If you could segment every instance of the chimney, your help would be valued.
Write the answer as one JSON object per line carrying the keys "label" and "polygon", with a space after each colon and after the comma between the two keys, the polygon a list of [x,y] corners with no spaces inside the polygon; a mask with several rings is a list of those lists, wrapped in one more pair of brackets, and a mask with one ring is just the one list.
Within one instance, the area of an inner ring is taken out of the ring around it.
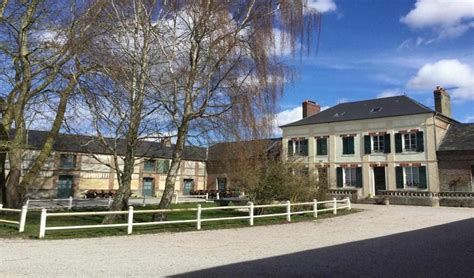
{"label": "chimney", "polygon": [[302,104],[303,116],[302,114],[303,118],[305,118],[311,116],[320,112],[320,108],[321,109],[319,104],[313,101],[307,100],[305,100]]}
{"label": "chimney", "polygon": [[171,139],[168,135],[167,137],[162,137],[161,140],[161,144],[164,146],[169,147],[173,144],[171,144]]}
{"label": "chimney", "polygon": [[448,117],[452,117],[451,111],[451,107],[450,96],[446,90],[440,86],[437,86],[433,93],[434,93],[435,109],[435,111],[444,115]]}

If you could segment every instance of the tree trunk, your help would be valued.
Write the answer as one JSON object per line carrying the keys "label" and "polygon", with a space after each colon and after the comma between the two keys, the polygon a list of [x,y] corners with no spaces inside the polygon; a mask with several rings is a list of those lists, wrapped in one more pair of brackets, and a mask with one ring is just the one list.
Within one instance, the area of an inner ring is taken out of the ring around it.
{"label": "tree trunk", "polygon": [[19,186],[21,177],[22,157],[22,149],[18,149],[9,152],[9,160],[10,168],[6,185],[6,207],[13,208],[17,208],[21,207],[22,203],[21,204],[22,198],[20,197],[24,194],[24,190]]}
{"label": "tree trunk", "polygon": [[[170,168],[167,175],[165,185],[165,189],[162,196],[159,206],[160,209],[166,209],[170,207],[175,189],[176,180],[182,159],[182,155],[184,150],[188,128],[188,122],[185,121],[178,130],[177,139],[171,162]],[[154,217],[155,221],[161,221],[166,219],[166,214],[155,214]]]}

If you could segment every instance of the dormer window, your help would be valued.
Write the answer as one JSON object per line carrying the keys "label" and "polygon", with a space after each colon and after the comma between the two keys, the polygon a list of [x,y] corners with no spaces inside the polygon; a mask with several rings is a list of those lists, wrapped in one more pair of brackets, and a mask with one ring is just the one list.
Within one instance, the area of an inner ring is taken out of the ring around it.
{"label": "dormer window", "polygon": [[376,113],[381,111],[382,109],[382,107],[374,107],[376,108],[372,108],[370,111],[370,113]]}
{"label": "dormer window", "polygon": [[335,117],[341,117],[346,113],[344,112],[337,112],[339,113],[335,113],[334,116]]}

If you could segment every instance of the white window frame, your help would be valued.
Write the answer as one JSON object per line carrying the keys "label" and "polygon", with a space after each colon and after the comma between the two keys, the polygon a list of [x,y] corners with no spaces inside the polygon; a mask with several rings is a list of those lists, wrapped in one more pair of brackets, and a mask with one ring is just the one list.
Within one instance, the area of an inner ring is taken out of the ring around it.
{"label": "white window frame", "polygon": [[[403,171],[404,187],[406,189],[418,189],[420,184],[420,174],[419,167],[417,166],[410,166],[406,167],[403,167]],[[417,183],[408,183],[408,172],[410,172],[409,174],[411,177],[411,181],[416,181],[414,180],[415,174],[414,169],[416,169],[416,173]]]}
{"label": "white window frame", "polygon": [[[342,168],[343,170],[343,186],[346,187],[356,187],[357,185],[357,168],[352,167],[348,167],[346,168]],[[346,172],[346,170],[350,172],[349,177],[349,183],[348,185],[346,177],[348,177],[348,175]]]}
{"label": "white window frame", "polygon": [[[309,140],[306,138],[302,139],[290,139],[291,143],[292,141],[293,149],[293,153],[290,155],[295,156],[305,157],[306,156],[299,154],[301,153],[300,148],[301,150],[301,143],[306,140],[308,140],[307,147],[308,149],[309,147]],[[309,154],[309,148],[308,150],[308,154],[307,157]],[[297,149],[298,146],[298,151],[296,151]]]}
{"label": "white window frame", "polygon": [[[403,148],[403,152],[416,152],[417,150],[418,145],[417,138],[417,134],[413,132],[409,133],[404,133],[403,136],[402,144]],[[407,137],[408,135],[408,140],[410,145],[411,145],[410,149],[407,149],[406,140],[407,142]],[[413,135],[413,139],[412,137]]]}
{"label": "white window frame", "polygon": [[[385,151],[385,136],[383,135],[375,135],[371,136],[371,149],[373,153],[384,153]],[[375,140],[376,136],[378,138],[377,147],[378,149],[375,148]]]}

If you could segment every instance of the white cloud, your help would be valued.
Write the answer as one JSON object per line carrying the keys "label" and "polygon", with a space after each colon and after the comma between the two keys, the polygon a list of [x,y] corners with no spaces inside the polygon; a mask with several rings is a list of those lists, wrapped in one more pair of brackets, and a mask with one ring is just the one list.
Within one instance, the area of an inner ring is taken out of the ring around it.
{"label": "white cloud", "polygon": [[463,63],[456,59],[451,59],[449,60],[441,60],[434,63],[429,63],[422,66],[414,77],[410,79],[407,85],[408,87],[418,89],[434,89],[437,85],[442,86],[445,88],[454,87],[448,91],[454,99],[459,101],[474,100],[474,68],[470,65]]}
{"label": "white cloud", "polygon": [[332,12],[337,10],[337,7],[334,1],[335,0],[310,0],[307,2],[307,6],[310,8],[316,9],[319,13],[323,13]]}
{"label": "white cloud", "polygon": [[[274,125],[273,132],[276,136],[280,136],[281,134],[281,130],[279,126],[294,122],[302,119],[302,107],[301,105],[296,107],[281,111],[275,116],[275,121]],[[325,110],[329,108],[329,106],[321,106],[321,111]]]}
{"label": "white cloud", "polygon": [[394,96],[403,95],[403,93],[399,91],[401,90],[395,89],[387,89],[389,90],[385,90],[378,94],[376,97],[379,98],[393,97]]}
{"label": "white cloud", "polygon": [[474,0],[463,0],[459,1],[449,0],[417,0],[413,9],[408,14],[401,18],[401,21],[411,27],[416,29],[429,28],[437,32],[440,38],[448,38],[457,37],[461,35],[471,28],[474,28]]}

